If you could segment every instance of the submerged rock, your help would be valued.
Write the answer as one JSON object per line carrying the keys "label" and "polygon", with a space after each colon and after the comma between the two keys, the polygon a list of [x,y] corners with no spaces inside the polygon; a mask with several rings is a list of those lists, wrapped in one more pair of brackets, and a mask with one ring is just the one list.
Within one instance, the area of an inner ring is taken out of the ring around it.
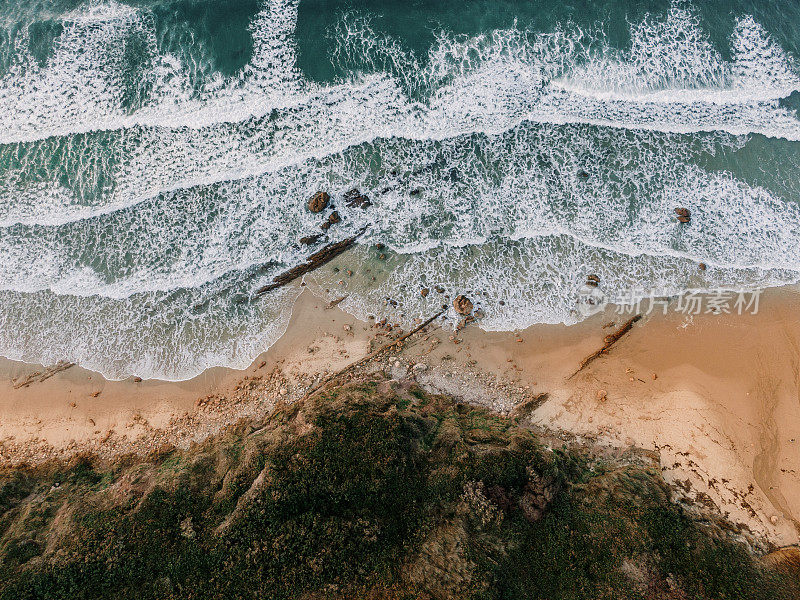
{"label": "submerged rock", "polygon": [[358,189],[355,188],[344,194],[345,204],[351,208],[361,208],[363,211],[373,204],[368,197],[362,194]]}
{"label": "submerged rock", "polygon": [[314,235],[307,236],[300,238],[299,243],[303,245],[311,245],[315,243],[322,238],[322,234],[316,234]]}

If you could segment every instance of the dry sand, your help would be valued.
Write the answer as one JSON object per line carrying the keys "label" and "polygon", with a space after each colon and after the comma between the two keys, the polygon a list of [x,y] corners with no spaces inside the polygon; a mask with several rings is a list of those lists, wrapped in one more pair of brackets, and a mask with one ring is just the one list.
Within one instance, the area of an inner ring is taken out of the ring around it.
{"label": "dry sand", "polygon": [[[582,358],[601,347],[604,338],[626,319],[611,309],[576,326],[537,326],[515,333],[482,332],[474,323],[457,334],[435,326],[408,340],[401,353],[377,358],[369,367],[387,370],[395,377],[414,377],[424,386],[503,411],[545,392],[549,396],[530,416],[531,423],[614,445],[634,445],[658,451],[665,478],[675,486],[676,497],[719,512],[777,546],[798,543],[800,508],[800,294],[786,289],[766,292],[757,315],[698,315],[690,318],[676,312],[646,316],[606,354],[569,380]],[[165,444],[189,444],[242,417],[263,415],[277,403],[300,397],[330,375],[398,335],[352,317],[305,291],[298,301],[286,334],[247,370],[213,369],[187,383],[110,381],[76,366],[25,387],[15,387],[39,367],[6,361],[0,364],[0,459],[11,462],[36,461],[87,450],[107,455],[127,451],[147,451]],[[617,326],[603,328],[612,319]]]}

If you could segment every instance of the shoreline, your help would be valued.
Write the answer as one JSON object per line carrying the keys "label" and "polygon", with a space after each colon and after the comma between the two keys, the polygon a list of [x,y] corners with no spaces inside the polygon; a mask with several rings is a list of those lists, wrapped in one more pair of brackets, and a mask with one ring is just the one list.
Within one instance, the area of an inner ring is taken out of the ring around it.
{"label": "shoreline", "polygon": [[[675,499],[691,506],[716,510],[731,522],[745,525],[758,537],[780,547],[800,541],[800,396],[800,294],[791,287],[765,290],[758,314],[686,316],[673,311],[645,316],[611,351],[568,380],[583,358],[600,348],[613,327],[602,327],[613,320],[617,327],[628,317],[614,313],[613,307],[576,325],[536,325],[519,332],[484,332],[472,324],[457,333],[434,326],[407,340],[402,350],[377,357],[363,369],[388,371],[394,378],[412,378],[429,391],[447,393],[506,414],[521,404],[534,408],[525,423],[617,447],[635,446],[658,452],[665,478],[673,486]],[[35,463],[88,451],[108,458],[125,453],[147,453],[169,445],[188,446],[243,418],[264,416],[278,404],[298,399],[309,389],[399,335],[346,314],[306,289],[298,298],[285,334],[244,371],[216,367],[187,382],[110,380],[75,366],[16,390],[14,386],[39,367],[2,359],[0,365],[0,458],[5,463]]]}

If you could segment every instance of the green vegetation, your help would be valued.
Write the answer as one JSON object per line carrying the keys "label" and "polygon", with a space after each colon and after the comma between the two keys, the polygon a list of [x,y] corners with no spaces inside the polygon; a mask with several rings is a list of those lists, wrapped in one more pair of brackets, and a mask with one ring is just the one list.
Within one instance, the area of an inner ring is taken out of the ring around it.
{"label": "green vegetation", "polygon": [[372,379],[331,390],[315,399],[277,410],[262,423],[243,423],[192,449],[163,452],[144,459],[125,458],[109,464],[85,456],[66,464],[0,471],[0,598],[136,598],[456,598],[497,599],[660,598],[768,599],[800,597],[791,580],[764,569],[717,526],[697,523],[671,502],[657,466],[642,452],[595,457],[589,449],[548,447],[549,442],[505,418],[400,384]]}

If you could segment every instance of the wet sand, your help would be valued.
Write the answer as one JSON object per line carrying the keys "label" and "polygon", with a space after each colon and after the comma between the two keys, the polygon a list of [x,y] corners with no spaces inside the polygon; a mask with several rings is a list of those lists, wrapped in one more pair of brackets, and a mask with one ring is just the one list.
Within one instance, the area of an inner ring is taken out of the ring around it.
{"label": "wet sand", "polygon": [[[635,445],[659,452],[665,478],[675,487],[675,497],[718,511],[777,546],[798,543],[800,509],[800,293],[783,288],[764,293],[758,314],[702,314],[691,317],[672,311],[646,316],[606,354],[570,379],[582,359],[602,346],[604,338],[629,317],[609,309],[574,327],[539,325],[520,332],[483,332],[473,323],[455,335],[451,329],[434,326],[408,340],[400,353],[377,357],[367,368],[387,370],[394,377],[413,377],[423,386],[504,411],[544,393],[549,395],[530,416],[530,423],[614,445]],[[356,319],[305,291],[297,302],[286,334],[246,370],[212,369],[189,382],[110,381],[76,366],[25,387],[14,388],[38,367],[4,360],[0,366],[0,458],[9,462],[38,461],[86,450],[106,455],[132,451],[146,452],[167,444],[190,444],[243,417],[263,415],[277,403],[296,399],[323,380],[398,335]]]}

